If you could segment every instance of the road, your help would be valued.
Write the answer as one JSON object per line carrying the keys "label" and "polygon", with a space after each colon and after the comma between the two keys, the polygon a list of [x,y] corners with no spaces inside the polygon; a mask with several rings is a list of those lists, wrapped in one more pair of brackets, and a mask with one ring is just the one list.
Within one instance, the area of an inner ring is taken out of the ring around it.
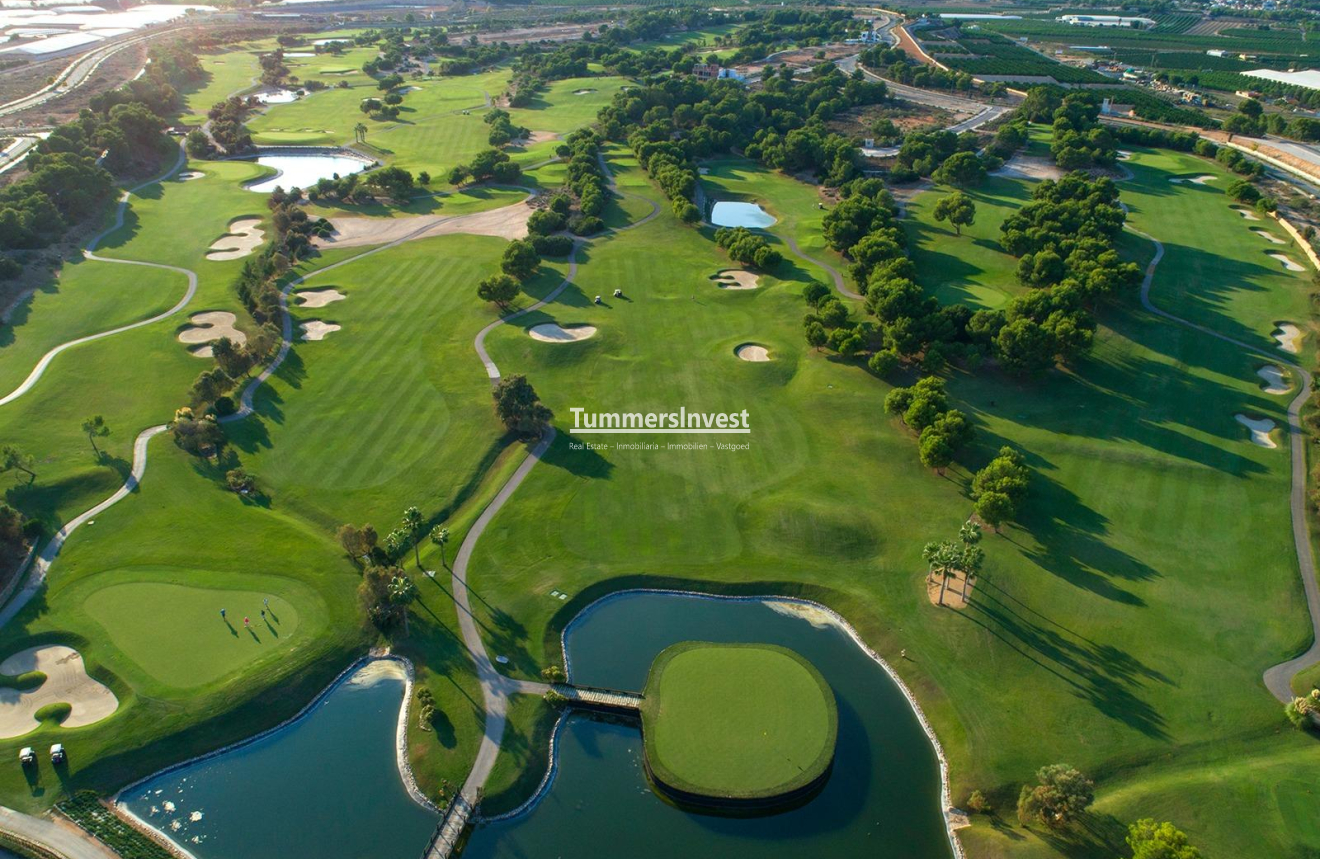
{"label": "road", "polygon": [[53,82],[24,97],[0,105],[0,117],[22,112],[64,95],[86,84],[104,62],[121,51],[156,37],[179,31],[183,28],[172,28],[137,35],[112,44],[96,47],[76,58],[58,74]]}

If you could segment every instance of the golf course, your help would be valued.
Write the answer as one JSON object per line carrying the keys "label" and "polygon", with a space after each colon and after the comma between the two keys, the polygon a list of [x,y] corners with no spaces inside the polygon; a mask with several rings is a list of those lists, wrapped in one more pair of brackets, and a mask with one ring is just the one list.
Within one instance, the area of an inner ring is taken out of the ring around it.
{"label": "golf course", "polygon": [[[837,299],[851,325],[877,317],[829,216],[851,198],[729,147],[691,161],[695,201],[755,203],[774,223],[751,233],[781,258],[773,266],[742,262],[707,214],[686,218],[653,154],[671,135],[585,133],[613,108],[668,122],[636,96],[650,76],[577,66],[510,104],[515,60],[503,54],[467,74],[416,74],[392,117],[359,106],[382,91],[375,43],[329,51],[297,44],[283,58],[294,79],[327,85],[245,111],[254,147],[327,147],[369,162],[357,188],[395,168],[409,173],[407,199],[325,189],[292,203],[245,187],[276,172],[248,157],[198,156],[177,139],[154,176],[123,183],[78,250],[0,325],[0,441],[27,456],[0,475],[6,503],[43,527],[29,566],[0,610],[0,660],[44,646],[0,681],[0,724],[23,718],[0,741],[0,805],[36,816],[84,791],[156,815],[156,800],[120,790],[222,749],[200,771],[224,773],[226,756],[314,754],[297,736],[355,749],[355,719],[376,732],[369,755],[398,758],[390,817],[420,828],[437,808],[433,848],[470,826],[472,856],[520,856],[541,844],[586,855],[860,855],[878,845],[924,859],[1113,859],[1136,819],[1171,821],[1209,856],[1309,857],[1320,842],[1315,735],[1287,723],[1278,688],[1308,694],[1316,673],[1268,672],[1311,648],[1310,374],[1319,338],[1311,257],[1277,218],[1242,207],[1228,191],[1240,177],[1213,156],[1124,142],[1125,158],[1094,170],[1116,189],[1124,219],[1112,249],[1140,274],[1130,287],[1087,304],[1096,324],[1087,348],[1036,373],[912,359],[881,372],[862,355],[804,339],[803,317]],[[892,224],[923,300],[1001,312],[1034,293],[1000,226],[1033,205],[1044,180],[1013,166],[1051,158],[1052,126],[1035,122],[1020,153],[967,187],[928,178],[887,185],[901,200]],[[256,92],[274,39],[247,39],[199,55],[205,77],[180,92],[179,124],[202,129],[212,105]],[[924,436],[886,398],[933,377],[976,432],[950,463],[923,465]],[[1063,762],[1094,780],[1094,800],[1079,823],[1056,829],[1013,812],[1040,769]],[[613,436],[574,427],[574,415],[663,414],[748,413],[746,434]],[[1006,522],[973,517],[978,475],[1007,448],[1029,469],[1029,492]],[[968,532],[984,563],[962,572],[960,604],[928,597],[932,542]],[[407,660],[348,716],[318,715],[321,698],[370,658]],[[550,414],[524,432],[491,405],[522,376]],[[589,726],[565,688],[636,697],[635,713]],[[518,170],[511,182],[477,170],[498,116],[532,134],[497,147]],[[719,23],[636,42],[631,50],[707,48],[736,29]],[[197,394],[234,345],[266,349],[212,397]],[[175,842],[197,858],[267,855],[217,834]],[[45,693],[72,710],[43,713],[34,676],[68,651],[78,664]],[[477,290],[535,244],[535,260],[508,299]],[[343,826],[369,827],[375,793],[343,804]],[[940,203],[958,194],[975,204],[975,220],[955,226]],[[289,252],[292,210],[312,225],[304,252]],[[587,210],[582,181],[605,190],[599,216]],[[213,435],[197,447],[180,428],[204,424]],[[571,215],[541,236],[559,197]],[[60,742],[68,762],[54,768],[43,751]],[[170,839],[165,813],[145,825]]]}

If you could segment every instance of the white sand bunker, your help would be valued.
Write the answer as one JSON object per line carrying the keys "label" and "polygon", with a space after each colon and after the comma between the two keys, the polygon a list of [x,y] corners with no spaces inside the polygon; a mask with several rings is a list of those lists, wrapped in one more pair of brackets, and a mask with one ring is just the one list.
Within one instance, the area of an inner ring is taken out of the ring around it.
{"label": "white sand bunker", "polygon": [[[237,317],[232,312],[212,311],[195,314],[189,319],[191,326],[180,331],[177,336],[178,341],[187,344],[207,344],[226,337],[238,345],[246,344],[246,335],[235,327]],[[203,345],[190,350],[191,355],[206,358],[213,357],[213,351],[210,345]]]}
{"label": "white sand bunker", "polygon": [[1193,177],[1178,177],[1170,178],[1168,181],[1175,184],[1184,183],[1203,185],[1217,178],[1212,175],[1206,174]]}
{"label": "white sand bunker", "polygon": [[1264,229],[1256,228],[1252,228],[1252,232],[1272,243],[1278,245],[1283,245],[1287,242],[1275,236]]}
{"label": "white sand bunker", "polygon": [[596,92],[598,90],[592,89],[580,89],[575,91],[574,91],[573,95],[580,96]]}
{"label": "white sand bunker", "polygon": [[1259,221],[1260,219],[1255,213],[1248,210],[1236,207],[1232,207],[1234,211],[1241,215],[1245,219],[1251,221]]}
{"label": "white sand bunker", "polygon": [[736,347],[734,351],[736,356],[742,360],[752,362],[766,362],[771,360],[768,350],[764,347],[756,344],[747,343]]}
{"label": "white sand bunker", "polygon": [[118,706],[117,698],[110,689],[93,679],[87,674],[82,657],[76,650],[63,645],[43,645],[20,651],[0,663],[0,673],[14,676],[38,670],[46,674],[46,680],[36,689],[25,691],[9,688],[0,688],[0,737],[9,738],[24,735],[39,726],[33,715],[46,705],[64,703],[71,705],[71,711],[61,724],[65,727],[79,727],[97,722],[113,714]]}
{"label": "white sand bunker", "polygon": [[1265,383],[1263,392],[1274,395],[1285,394],[1292,389],[1282,368],[1274,365],[1265,365],[1257,369],[1257,374]]}
{"label": "white sand bunker", "polygon": [[721,289],[756,289],[759,285],[759,276],[743,270],[725,270],[718,273],[712,278]]}
{"label": "white sand bunker", "polygon": [[1276,329],[1272,335],[1282,350],[1294,354],[1299,354],[1302,333],[1296,324],[1284,322],[1276,322]]}
{"label": "white sand bunker", "polygon": [[704,167],[699,167],[698,170],[699,174],[704,175],[708,175],[710,172],[710,168]]}
{"label": "white sand bunker", "polygon": [[176,178],[180,181],[189,181],[204,178],[206,174],[199,171],[189,171],[179,174]]}
{"label": "white sand bunker", "polygon": [[351,247],[381,244],[402,240],[412,240],[450,234],[466,234],[491,236],[513,240],[528,236],[527,222],[534,210],[523,202],[475,214],[456,216],[439,214],[392,218],[349,217],[337,218],[332,221],[333,232],[329,238],[315,238],[312,243],[318,247]]}
{"label": "white sand bunker", "polygon": [[543,323],[531,327],[527,332],[529,336],[538,341],[554,343],[568,343],[587,339],[597,334],[597,328],[589,325],[582,325],[565,328],[556,323]]}
{"label": "white sand bunker", "polygon": [[303,332],[300,339],[307,341],[318,341],[322,340],[331,333],[342,329],[340,325],[319,320],[313,320],[299,324]]}
{"label": "white sand bunker", "polygon": [[1235,415],[1236,420],[1251,431],[1251,442],[1264,448],[1278,448],[1271,434],[1276,425],[1274,421],[1265,418],[1253,419],[1240,413]]}
{"label": "white sand bunker", "polygon": [[343,300],[347,297],[334,288],[311,290],[294,293],[300,307],[311,308],[320,308],[337,301]]}
{"label": "white sand bunker", "polygon": [[1116,156],[1118,160],[1130,160],[1134,154],[1130,151],[1124,150],[1117,150]]}
{"label": "white sand bunker", "polygon": [[264,232],[259,228],[260,218],[241,218],[230,223],[228,233],[214,241],[206,255],[207,260],[220,261],[238,259],[250,254],[261,245]]}
{"label": "white sand bunker", "polygon": [[1270,252],[1266,255],[1282,264],[1286,270],[1299,272],[1305,270],[1303,266],[1295,262],[1288,257],[1280,253]]}

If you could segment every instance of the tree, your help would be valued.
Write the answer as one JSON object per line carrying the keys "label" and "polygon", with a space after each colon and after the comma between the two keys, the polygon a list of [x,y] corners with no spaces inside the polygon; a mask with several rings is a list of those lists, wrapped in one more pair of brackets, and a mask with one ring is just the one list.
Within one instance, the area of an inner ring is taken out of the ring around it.
{"label": "tree", "polygon": [[947,438],[941,433],[933,432],[928,428],[921,436],[919,446],[919,457],[921,464],[925,467],[933,469],[939,474],[943,475],[945,469],[952,462],[954,451]]}
{"label": "tree", "polygon": [[354,126],[355,142],[365,142],[365,138],[369,128],[363,123],[359,122]]}
{"label": "tree", "polygon": [[986,174],[984,163],[974,152],[956,152],[948,157],[931,175],[932,179],[941,184],[953,185],[959,187],[969,187],[977,185],[984,181]]}
{"label": "tree", "polygon": [[819,351],[826,343],[828,339],[828,335],[825,329],[821,323],[817,321],[812,321],[806,326],[805,331],[806,338],[809,345]]}
{"label": "tree", "polygon": [[336,533],[337,538],[341,546],[349,557],[356,563],[361,563],[363,558],[369,555],[375,547],[376,533],[370,525],[359,528],[350,524],[344,524],[339,527]]}
{"label": "tree", "polygon": [[514,375],[502,379],[493,392],[496,414],[509,431],[525,437],[536,437],[543,434],[553,416],[553,412],[541,402],[530,382],[522,375]]}
{"label": "tree", "polygon": [[1055,764],[1042,767],[1037,773],[1038,786],[1023,785],[1018,802],[1018,816],[1022,823],[1036,822],[1052,828],[1064,827],[1078,820],[1094,800],[1094,783],[1069,764]]}
{"label": "tree", "polygon": [[417,599],[418,592],[415,582],[400,569],[390,578],[387,588],[388,600],[392,605],[397,607],[404,626],[404,633],[407,634],[408,628],[408,615],[407,606]]}
{"label": "tree", "polygon": [[531,276],[539,265],[540,257],[532,243],[526,240],[514,240],[505,248],[501,261],[501,268],[504,273],[520,281],[525,280]]}
{"label": "tree", "polygon": [[1018,510],[1027,495],[1030,473],[1020,452],[1009,446],[1003,446],[993,460],[973,477],[971,496],[976,504],[975,513],[998,532],[1000,525],[1015,518]]}
{"label": "tree", "polygon": [[981,494],[974,504],[974,511],[978,517],[989,525],[998,533],[1002,524],[1013,519],[1016,513],[1016,506],[1008,495],[995,491],[989,491]]}
{"label": "tree", "polygon": [[424,520],[418,507],[410,506],[403,514],[402,523],[411,535],[415,555],[416,565],[421,569],[419,544],[420,530]]}
{"label": "tree", "polygon": [[228,488],[233,492],[244,495],[251,493],[255,488],[255,479],[242,468],[230,469],[226,474],[226,483]]}
{"label": "tree", "polygon": [[1201,859],[1201,852],[1189,843],[1186,834],[1176,828],[1169,822],[1157,823],[1154,819],[1144,818],[1130,825],[1126,842],[1133,851],[1133,859]]}
{"label": "tree", "polygon": [[936,221],[947,221],[955,227],[956,235],[961,236],[961,226],[969,226],[974,223],[975,213],[975,206],[971,198],[961,192],[956,192],[946,196],[936,203],[933,214]]}
{"label": "tree", "polygon": [[95,453],[99,456],[101,452],[97,447],[95,439],[99,437],[102,438],[106,437],[110,434],[110,430],[102,415],[99,414],[88,418],[82,422],[82,432],[87,435]]}
{"label": "tree", "polygon": [[35,480],[36,474],[32,467],[34,460],[32,456],[23,452],[13,444],[6,444],[0,450],[0,474],[15,470],[24,472],[29,475],[29,483]]}
{"label": "tree", "polygon": [[517,280],[507,274],[495,274],[479,282],[477,290],[478,297],[486,301],[495,303],[502,309],[507,309],[509,305],[519,294],[521,289]]}
{"label": "tree", "polygon": [[448,570],[448,566],[445,554],[445,546],[449,542],[450,536],[449,529],[436,525],[430,533],[430,539],[432,543],[440,548],[442,560],[442,565]]}

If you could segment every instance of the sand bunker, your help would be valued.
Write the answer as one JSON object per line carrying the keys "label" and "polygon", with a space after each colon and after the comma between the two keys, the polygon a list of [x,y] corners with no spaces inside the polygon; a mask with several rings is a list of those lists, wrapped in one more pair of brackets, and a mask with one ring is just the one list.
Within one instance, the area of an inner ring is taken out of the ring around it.
{"label": "sand bunker", "polygon": [[[196,313],[190,319],[191,326],[180,331],[177,336],[178,341],[187,344],[206,344],[226,337],[238,345],[246,344],[246,335],[235,327],[237,319],[234,313],[219,311]],[[195,356],[207,358],[214,357],[211,346],[203,345],[188,351]]]}
{"label": "sand bunker", "polygon": [[33,715],[41,708],[51,704],[64,703],[71,705],[71,712],[61,724],[65,727],[79,727],[97,722],[113,714],[119,705],[117,699],[111,690],[87,675],[82,656],[74,649],[60,645],[43,645],[21,651],[0,662],[0,673],[13,676],[32,671],[42,671],[48,678],[35,690],[21,691],[11,688],[0,688],[0,737],[9,738],[20,736],[39,727]]}
{"label": "sand bunker", "polygon": [[313,320],[299,324],[303,332],[300,338],[305,341],[318,341],[322,340],[331,333],[335,331],[341,330],[341,326],[333,323],[329,323],[319,320]]}
{"label": "sand bunker", "polygon": [[1174,184],[1185,183],[1203,185],[1216,179],[1215,176],[1206,174],[1193,177],[1177,177],[1171,178],[1167,181]]}
{"label": "sand bunker", "polygon": [[706,167],[699,167],[698,170],[699,174],[703,175],[707,175],[710,173],[710,169]]}
{"label": "sand bunker", "polygon": [[1236,420],[1251,431],[1251,442],[1264,448],[1278,448],[1270,434],[1276,426],[1275,422],[1269,419],[1253,419],[1240,413],[1235,415]]}
{"label": "sand bunker", "polygon": [[1299,328],[1295,324],[1284,322],[1278,322],[1272,335],[1282,350],[1294,354],[1299,354],[1302,334]]}
{"label": "sand bunker", "polygon": [[995,171],[994,175],[1037,180],[1052,179],[1060,179],[1065,173],[1057,165],[1045,158],[1022,155],[1016,155]]}
{"label": "sand bunker", "polygon": [[1265,383],[1262,390],[1268,394],[1276,395],[1289,393],[1291,387],[1282,368],[1274,365],[1265,365],[1257,369],[1257,374]]}
{"label": "sand bunker", "polygon": [[204,178],[206,174],[199,171],[190,171],[179,174],[176,178],[180,181],[189,181],[197,179]]}
{"label": "sand bunker", "polygon": [[309,308],[320,308],[337,301],[343,300],[347,297],[334,288],[296,292],[294,297],[298,300],[300,307]]}
{"label": "sand bunker", "polygon": [[527,222],[534,210],[523,202],[516,204],[474,214],[457,216],[431,215],[391,218],[346,217],[332,220],[333,232],[329,238],[314,238],[313,244],[318,247],[351,247],[383,244],[408,239],[418,239],[450,234],[466,234],[491,236],[513,240],[528,236]]}
{"label": "sand bunker", "polygon": [[553,132],[543,131],[530,131],[528,136],[511,141],[511,144],[517,146],[525,146],[558,139],[558,134]]}
{"label": "sand bunker", "polygon": [[747,343],[749,344],[743,344],[735,348],[735,355],[742,360],[752,362],[766,362],[771,360],[768,351],[765,347],[755,344]]}
{"label": "sand bunker", "polygon": [[1260,219],[1255,213],[1245,209],[1234,207],[1231,208],[1245,219],[1251,221],[1259,221]]}
{"label": "sand bunker", "polygon": [[207,260],[220,261],[238,259],[250,254],[261,245],[264,232],[259,228],[260,218],[243,218],[233,221],[229,226],[229,232],[215,241],[206,255]]}
{"label": "sand bunker", "polygon": [[1132,158],[1133,154],[1132,152],[1125,150],[1117,150],[1116,156],[1118,160],[1128,160]]}
{"label": "sand bunker", "polygon": [[756,289],[759,285],[759,276],[743,270],[724,270],[711,277],[721,289]]}
{"label": "sand bunker", "polygon": [[596,92],[598,90],[592,89],[580,89],[575,91],[574,91],[573,95],[580,96]]}
{"label": "sand bunker", "polygon": [[1262,229],[1256,228],[1252,228],[1252,232],[1272,243],[1278,245],[1283,245],[1287,242]]}
{"label": "sand bunker", "polygon": [[1299,272],[1305,270],[1303,266],[1295,262],[1286,256],[1280,253],[1271,252],[1266,255],[1281,263],[1286,270]]}
{"label": "sand bunker", "polygon": [[556,323],[543,323],[531,327],[527,332],[532,338],[542,342],[559,343],[573,342],[587,339],[597,334],[597,328],[589,325],[572,326],[567,328],[562,327]]}

